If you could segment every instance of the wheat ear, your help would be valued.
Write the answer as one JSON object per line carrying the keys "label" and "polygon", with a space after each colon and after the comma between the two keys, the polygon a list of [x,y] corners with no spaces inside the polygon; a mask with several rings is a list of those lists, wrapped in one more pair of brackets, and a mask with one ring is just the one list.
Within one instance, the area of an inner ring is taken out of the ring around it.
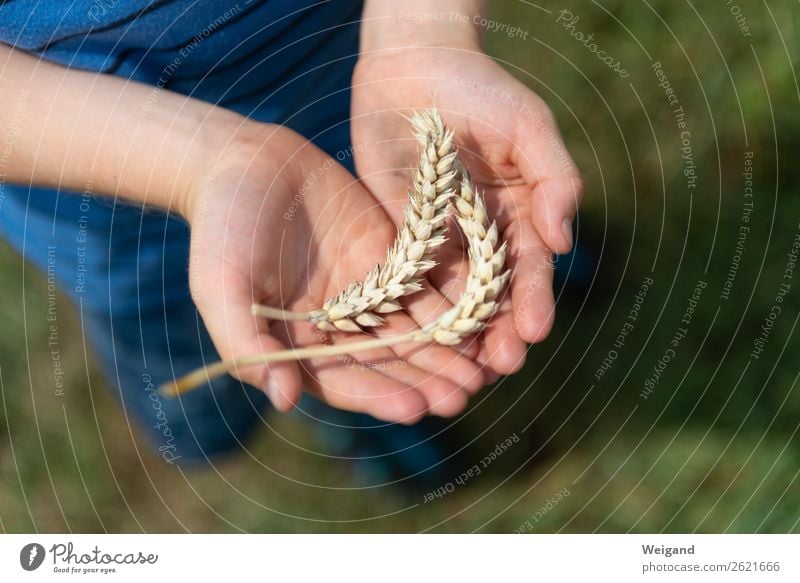
{"label": "wheat ear", "polygon": [[459,193],[455,201],[457,219],[468,240],[469,248],[469,274],[466,288],[455,305],[435,321],[421,329],[398,335],[356,342],[308,347],[249,356],[216,363],[193,372],[161,387],[162,394],[174,396],[194,389],[211,379],[238,368],[268,363],[351,353],[408,342],[426,342],[433,341],[445,345],[458,344],[464,337],[482,330],[499,308],[499,298],[510,276],[510,270],[505,270],[507,246],[505,242],[497,248],[499,238],[496,223],[489,224],[485,203],[481,194],[475,190],[467,173],[463,172]]}
{"label": "wheat ear", "polygon": [[507,252],[507,243],[503,242],[498,248],[499,235],[497,226],[494,221],[489,224],[488,216],[483,196],[475,190],[467,172],[463,171],[459,196],[455,200],[457,220],[468,241],[469,271],[466,288],[453,308],[444,313],[433,323],[424,327],[422,331],[432,340],[444,345],[455,345],[465,337],[478,332],[484,329],[489,319],[496,314],[500,304],[499,298],[511,274],[510,270],[504,269]]}
{"label": "wheat ear", "polygon": [[433,109],[415,113],[411,119],[414,136],[422,147],[404,212],[404,221],[393,244],[388,248],[384,263],[374,268],[362,282],[354,282],[336,296],[328,299],[320,309],[305,313],[290,312],[257,304],[252,307],[253,314],[281,320],[308,320],[324,331],[337,331],[358,332],[365,328],[380,326],[384,320],[380,315],[403,310],[397,299],[420,291],[423,287],[423,276],[436,265],[434,258],[436,251],[445,241],[448,202],[457,194],[460,167],[453,141],[453,131],[447,128],[437,110]]}

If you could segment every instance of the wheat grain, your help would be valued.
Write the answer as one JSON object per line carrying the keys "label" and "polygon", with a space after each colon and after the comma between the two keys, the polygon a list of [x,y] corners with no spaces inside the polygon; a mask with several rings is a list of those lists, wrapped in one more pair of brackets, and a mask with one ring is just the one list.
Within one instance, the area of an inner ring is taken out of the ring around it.
{"label": "wheat grain", "polygon": [[290,312],[256,304],[252,309],[254,314],[276,319],[307,320],[315,324],[320,330],[358,332],[365,328],[380,326],[384,320],[380,315],[402,310],[398,299],[420,291],[423,287],[423,276],[435,266],[434,256],[436,251],[446,240],[446,224],[448,203],[457,193],[460,167],[453,142],[454,134],[445,125],[437,109],[415,112],[411,120],[414,135],[421,146],[420,156],[404,211],[404,221],[393,244],[388,248],[384,263],[374,268],[362,282],[354,282],[337,295],[327,300],[321,308],[307,313]]}
{"label": "wheat grain", "polygon": [[307,347],[249,356],[217,363],[193,372],[160,388],[165,395],[174,396],[193,389],[210,379],[237,368],[275,362],[351,353],[413,341],[418,342],[434,341],[444,345],[455,345],[467,336],[483,330],[489,320],[499,309],[499,298],[511,274],[510,270],[505,270],[507,247],[505,242],[498,248],[498,230],[495,222],[489,223],[485,202],[481,194],[475,190],[467,173],[463,170],[459,192],[455,202],[457,219],[468,240],[469,272],[466,288],[455,305],[430,324],[421,329],[398,335],[357,342]]}

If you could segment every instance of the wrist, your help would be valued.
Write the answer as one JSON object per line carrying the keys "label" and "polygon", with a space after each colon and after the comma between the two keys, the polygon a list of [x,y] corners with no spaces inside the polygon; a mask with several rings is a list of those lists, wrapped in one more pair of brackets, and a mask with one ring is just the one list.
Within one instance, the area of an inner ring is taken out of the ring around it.
{"label": "wrist", "polygon": [[193,139],[193,145],[186,171],[175,191],[175,202],[171,207],[191,225],[203,205],[202,200],[204,195],[211,190],[214,178],[222,173],[225,169],[242,160],[252,160],[263,143],[261,139],[264,129],[268,124],[259,123],[224,109],[220,109],[202,121]]}
{"label": "wrist", "polygon": [[361,32],[361,51],[362,55],[375,51],[406,48],[458,48],[468,50],[482,50],[482,37],[480,29],[476,21],[480,18],[482,2],[475,0],[439,0],[436,4],[426,0],[409,0],[400,7],[392,2],[368,0],[365,6]]}

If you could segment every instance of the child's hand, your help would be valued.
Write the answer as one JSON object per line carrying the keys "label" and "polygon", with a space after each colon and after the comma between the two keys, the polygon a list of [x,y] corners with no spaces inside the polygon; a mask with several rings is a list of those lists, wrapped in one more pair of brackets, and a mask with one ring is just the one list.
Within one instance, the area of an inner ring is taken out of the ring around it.
{"label": "child's hand", "polygon": [[[251,316],[250,307],[255,302],[302,312],[315,308],[352,281],[361,279],[375,264],[382,261],[388,244],[395,238],[396,227],[378,203],[341,165],[304,139],[285,127],[247,123],[191,190],[182,210],[191,225],[190,284],[195,301],[221,356],[226,359],[302,345],[326,343],[327,337],[307,322],[270,322]],[[427,412],[447,416],[459,413],[466,405],[468,393],[478,390],[485,382],[478,365],[451,348],[414,344],[343,356],[243,368],[234,376],[266,391],[277,408],[287,410],[297,403],[302,389],[307,389],[338,408],[367,413],[387,421],[414,422]],[[419,325],[403,313],[391,315],[379,334],[396,334]],[[445,299],[430,291],[416,300],[433,312]],[[334,334],[333,342],[365,339],[362,335]]]}
{"label": "child's hand", "polygon": [[[487,362],[496,373],[510,373],[525,362],[525,342],[540,342],[550,331],[554,317],[551,252],[567,252],[571,247],[571,225],[583,192],[579,174],[564,145],[548,106],[535,94],[469,42],[448,46],[443,34],[431,39],[405,38],[398,42],[402,49],[389,51],[377,45],[374,52],[363,52],[353,79],[353,143],[369,145],[356,148],[356,166],[366,185],[398,222],[407,171],[403,170],[414,157],[416,145],[412,139],[400,140],[396,137],[408,134],[407,123],[396,112],[437,105],[446,121],[456,132],[456,141],[475,182],[484,191],[490,209],[510,247],[509,261],[514,269],[510,297],[485,334],[480,361]],[[466,274],[464,253],[452,253],[449,268],[433,270],[429,279],[454,302],[463,286],[451,287],[454,274]],[[376,36],[383,42],[393,42],[384,34]],[[428,40],[440,46],[425,47]],[[381,142],[382,148],[370,147]]]}

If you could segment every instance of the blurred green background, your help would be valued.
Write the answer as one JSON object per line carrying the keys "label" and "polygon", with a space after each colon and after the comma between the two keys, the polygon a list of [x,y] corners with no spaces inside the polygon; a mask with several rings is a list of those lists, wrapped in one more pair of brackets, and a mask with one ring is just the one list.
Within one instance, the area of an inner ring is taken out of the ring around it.
{"label": "blurred green background", "polygon": [[[548,341],[532,348],[525,371],[482,392],[453,428],[469,445],[474,464],[514,432],[522,438],[479,476],[434,502],[423,503],[423,495],[389,487],[363,489],[347,464],[302,450],[325,451],[306,420],[297,415],[273,416],[251,445],[251,453],[187,474],[164,464],[130,435],[125,419],[90,363],[87,375],[79,321],[59,322],[64,343],[65,397],[55,397],[47,342],[46,287],[42,277],[6,247],[0,245],[0,396],[0,527],[3,531],[140,532],[202,531],[351,532],[399,531],[568,532],[800,532],[800,399],[797,321],[800,304],[800,273],[784,279],[791,244],[800,231],[800,118],[797,70],[799,35],[797,2],[677,2],[672,0],[572,2],[542,10],[525,1],[491,1],[490,17],[528,31],[525,39],[487,33],[488,50],[541,95],[555,111],[569,147],[586,177],[587,192],[578,230],[579,244],[597,255],[582,288],[559,288],[558,324]],[[659,61],[686,114],[698,182],[688,190],[680,133],[652,63]],[[556,20],[564,8],[580,18],[574,25],[630,72],[622,79]],[[656,373],[678,329],[698,281],[706,283],[692,318],[669,363]],[[774,305],[782,308],[757,359],[750,353]],[[635,322],[626,319],[646,278],[653,279]],[[753,197],[745,199],[745,152],[752,152]],[[721,298],[733,262],[738,266],[728,299]],[[634,324],[621,346],[614,343],[626,321]],[[783,282],[792,285],[779,305],[776,299]],[[748,223],[742,223],[746,199],[753,203]],[[741,224],[751,227],[737,253]],[[588,266],[572,265],[580,282]]]}

